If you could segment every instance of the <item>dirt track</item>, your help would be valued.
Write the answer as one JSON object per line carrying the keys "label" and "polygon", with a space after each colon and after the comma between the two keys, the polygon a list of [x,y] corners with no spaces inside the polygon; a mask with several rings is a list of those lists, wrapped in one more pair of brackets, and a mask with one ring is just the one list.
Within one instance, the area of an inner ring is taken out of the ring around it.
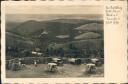
{"label": "dirt track", "polygon": [[62,66],[58,67],[58,71],[54,73],[50,72],[47,71],[47,64],[40,64],[36,67],[33,65],[26,65],[26,68],[21,69],[23,70],[15,71],[7,70],[7,72],[6,76],[9,78],[60,78],[75,77],[103,77],[104,71],[103,73],[104,69],[104,65],[103,65],[100,67],[96,67],[97,71],[95,74],[89,74],[85,73],[85,69],[86,71],[85,66],[87,66],[83,64],[79,65],[65,64],[63,65],[65,66]]}

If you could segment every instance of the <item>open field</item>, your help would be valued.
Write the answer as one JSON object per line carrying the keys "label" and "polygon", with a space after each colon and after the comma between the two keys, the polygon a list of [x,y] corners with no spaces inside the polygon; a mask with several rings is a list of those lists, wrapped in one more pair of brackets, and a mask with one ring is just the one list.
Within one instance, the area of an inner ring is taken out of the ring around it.
{"label": "open field", "polygon": [[75,77],[103,77],[104,75],[103,76],[104,72],[103,73],[104,69],[104,65],[100,66],[101,67],[96,67],[96,73],[90,74],[89,74],[84,71],[86,71],[86,67],[85,69],[86,65],[85,64],[77,65],[68,64],[64,64],[64,66],[58,66],[58,68],[56,72],[48,72],[47,69],[47,64],[38,64],[38,66],[36,67],[33,65],[26,65],[26,67],[18,71],[14,71],[8,70],[6,72],[6,77],[9,78],[60,78]]}

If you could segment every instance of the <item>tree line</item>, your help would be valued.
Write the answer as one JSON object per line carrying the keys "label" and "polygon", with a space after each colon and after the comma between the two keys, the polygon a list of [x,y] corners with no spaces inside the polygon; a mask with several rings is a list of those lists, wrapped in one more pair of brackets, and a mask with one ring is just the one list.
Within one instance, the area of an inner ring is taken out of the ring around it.
{"label": "tree line", "polygon": [[[98,56],[103,58],[104,56],[104,50],[103,49],[99,49],[99,50],[87,48],[87,47],[84,49],[80,48],[82,49],[76,47],[75,45],[71,44],[70,43],[67,50],[66,50],[63,48],[62,47],[58,48],[52,48],[54,47],[47,48],[43,51],[39,50],[41,51],[37,51],[43,53],[43,56],[52,57],[52,56],[67,57],[71,57],[76,58],[81,57],[85,57],[90,58],[88,57],[94,56],[94,57]],[[32,49],[27,49],[15,47],[8,47],[7,46],[6,51],[7,56],[10,56],[15,58],[16,57],[29,57],[30,56],[31,57],[32,56],[31,51],[32,53]]]}

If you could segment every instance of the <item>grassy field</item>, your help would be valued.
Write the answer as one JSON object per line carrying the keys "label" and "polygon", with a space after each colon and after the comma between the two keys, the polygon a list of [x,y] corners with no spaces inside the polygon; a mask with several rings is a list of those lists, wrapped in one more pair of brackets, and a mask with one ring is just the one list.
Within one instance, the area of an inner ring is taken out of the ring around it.
{"label": "grassy field", "polygon": [[9,70],[6,71],[6,77],[9,78],[59,78],[74,77],[103,77],[104,75],[103,76],[104,72],[104,65],[100,66],[101,67],[96,67],[97,72],[94,74],[89,74],[85,72],[86,68],[85,70],[86,65],[82,64],[80,65],[64,64],[64,66],[59,66],[57,72],[48,72],[47,69],[47,64],[40,64],[36,67],[33,65],[26,65],[26,67],[21,70],[17,71],[13,71]]}

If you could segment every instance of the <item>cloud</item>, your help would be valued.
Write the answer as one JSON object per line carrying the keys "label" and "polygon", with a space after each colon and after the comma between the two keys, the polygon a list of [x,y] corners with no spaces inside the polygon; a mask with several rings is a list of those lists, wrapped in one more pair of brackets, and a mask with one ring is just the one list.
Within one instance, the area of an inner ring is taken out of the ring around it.
{"label": "cloud", "polygon": [[88,19],[95,20],[99,20],[103,19],[103,15],[101,14],[7,14],[6,17],[6,21],[9,22],[22,22],[30,20],[43,21],[49,20],[62,19]]}
{"label": "cloud", "polygon": [[5,8],[7,14],[102,14],[103,12],[103,6],[101,5],[67,5],[69,6],[61,5],[48,5],[50,6],[46,5],[35,5],[37,6],[33,5],[35,6],[31,5],[7,5]]}

